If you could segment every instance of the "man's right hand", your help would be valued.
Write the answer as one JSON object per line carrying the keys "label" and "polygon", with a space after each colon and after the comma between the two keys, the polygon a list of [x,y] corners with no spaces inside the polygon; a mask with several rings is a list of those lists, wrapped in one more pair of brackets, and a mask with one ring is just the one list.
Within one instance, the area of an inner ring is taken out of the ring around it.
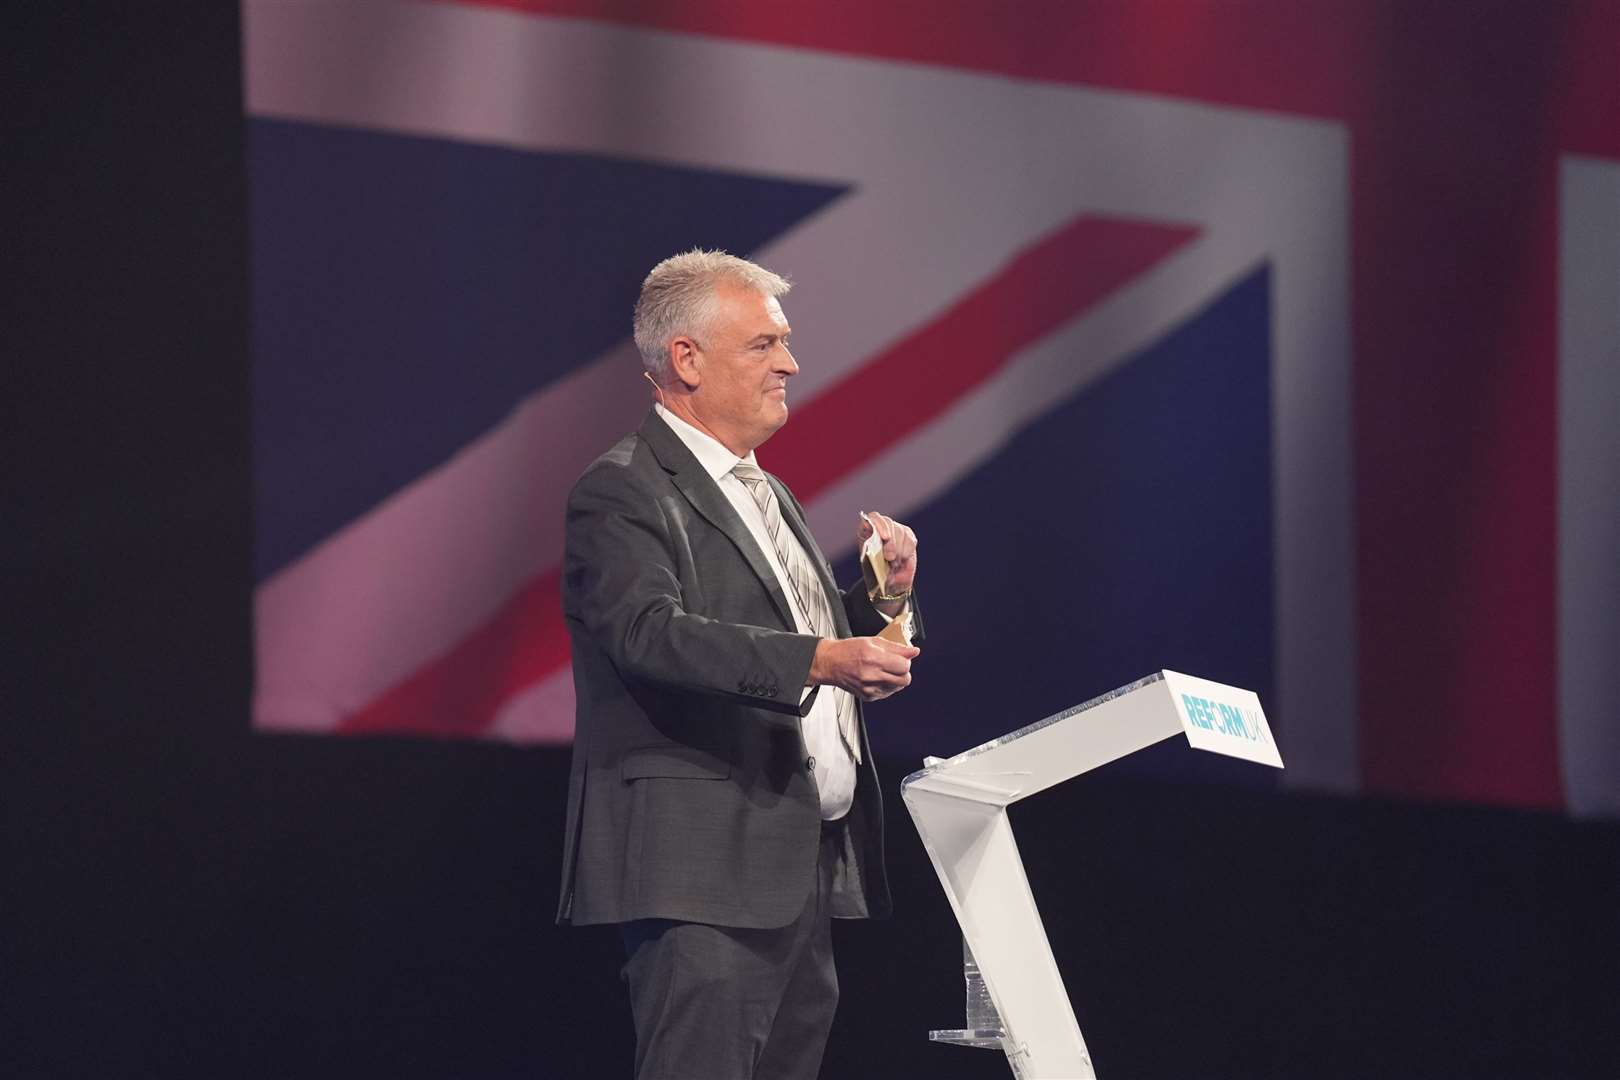
{"label": "man's right hand", "polygon": [[878,637],[853,637],[844,639],[822,639],[817,645],[806,685],[832,685],[847,691],[864,701],[875,701],[890,696],[909,685],[911,661],[920,654],[920,648],[900,645]]}

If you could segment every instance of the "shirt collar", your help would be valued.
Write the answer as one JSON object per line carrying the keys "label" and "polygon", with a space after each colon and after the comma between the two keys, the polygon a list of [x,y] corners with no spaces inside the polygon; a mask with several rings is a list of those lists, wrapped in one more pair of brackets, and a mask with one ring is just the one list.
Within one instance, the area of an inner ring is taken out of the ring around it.
{"label": "shirt collar", "polygon": [[717,440],[668,410],[660,403],[654,403],[654,410],[698,460],[709,476],[717,482],[740,462],[757,466],[754,452],[750,451],[745,457],[739,458]]}

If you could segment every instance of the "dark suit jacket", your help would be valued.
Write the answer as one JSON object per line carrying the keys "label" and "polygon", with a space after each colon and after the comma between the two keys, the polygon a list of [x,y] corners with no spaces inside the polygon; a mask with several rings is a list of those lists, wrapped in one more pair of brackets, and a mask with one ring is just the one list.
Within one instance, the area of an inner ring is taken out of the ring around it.
{"label": "dark suit jacket", "polygon": [[[801,696],[818,639],[795,632],[791,610],[756,542],[717,485],[663,420],[655,414],[587,469],[569,496],[562,596],[571,639],[577,706],[558,921],[584,925],[658,917],[754,929],[784,926],[798,916],[815,886],[820,825],[818,795],[800,730]],[[891,905],[883,858],[883,812],[863,719],[863,757],[834,890],[833,913],[844,917],[887,916]],[[785,519],[819,568],[842,636],[876,634],[885,624],[858,584],[842,595],[793,495],[772,476]]]}

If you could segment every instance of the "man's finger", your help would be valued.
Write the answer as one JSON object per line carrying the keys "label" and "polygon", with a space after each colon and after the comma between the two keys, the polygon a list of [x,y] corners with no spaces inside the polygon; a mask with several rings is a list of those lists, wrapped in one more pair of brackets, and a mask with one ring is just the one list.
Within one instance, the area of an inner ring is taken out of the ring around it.
{"label": "man's finger", "polygon": [[863,685],[863,694],[874,695],[868,700],[885,697],[895,693],[909,685],[910,675],[900,675],[898,676],[887,676],[880,680],[872,680]]}
{"label": "man's finger", "polygon": [[878,660],[879,664],[884,670],[893,672],[908,671],[918,653],[915,649],[907,652],[893,652],[881,655]]}
{"label": "man's finger", "polygon": [[917,546],[916,534],[907,526],[897,526],[896,546],[902,560],[909,560],[915,553]]}
{"label": "man's finger", "polygon": [[891,676],[881,681],[869,684],[869,687],[881,697],[888,697],[909,686],[912,678],[909,672],[904,674]]}
{"label": "man's finger", "polygon": [[877,662],[881,670],[891,675],[904,675],[910,672],[911,659],[907,656],[888,653],[878,655]]}

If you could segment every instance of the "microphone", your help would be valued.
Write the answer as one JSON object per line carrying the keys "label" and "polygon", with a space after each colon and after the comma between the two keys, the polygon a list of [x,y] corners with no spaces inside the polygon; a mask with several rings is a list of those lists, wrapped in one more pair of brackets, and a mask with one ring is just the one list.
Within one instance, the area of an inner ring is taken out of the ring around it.
{"label": "microphone", "polygon": [[644,370],[642,374],[653,388],[656,399],[659,404],[663,404],[662,399],[662,389],[656,382],[649,373]]}

